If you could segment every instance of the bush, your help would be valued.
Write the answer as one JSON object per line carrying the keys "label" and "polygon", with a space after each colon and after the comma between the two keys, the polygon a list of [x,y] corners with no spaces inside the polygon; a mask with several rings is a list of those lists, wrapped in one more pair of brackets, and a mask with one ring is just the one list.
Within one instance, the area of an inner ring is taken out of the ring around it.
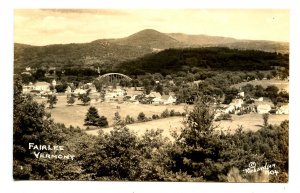
{"label": "bush", "polygon": [[152,114],[152,118],[153,120],[161,118],[159,116],[159,115],[154,114],[153,116]]}
{"label": "bush", "polygon": [[169,115],[172,117],[173,116],[175,116],[175,112],[173,108],[172,110],[171,110]]}
{"label": "bush", "polygon": [[106,117],[104,116],[99,117],[101,116],[99,116],[98,111],[95,107],[90,107],[86,115],[86,117],[84,121],[85,123],[85,125],[93,126],[106,127],[108,126],[108,122]]}
{"label": "bush", "polygon": [[142,112],[140,112],[137,118],[138,121],[143,122],[147,120],[147,119],[144,113]]}
{"label": "bush", "polygon": [[164,118],[171,116],[170,115],[169,111],[167,110],[169,109],[165,109],[161,114],[161,117]]}
{"label": "bush", "polygon": [[232,116],[229,114],[222,114],[216,118],[215,121],[228,120],[232,120]]}
{"label": "bush", "polygon": [[175,111],[174,116],[183,116],[182,113],[178,112],[176,112]]}
{"label": "bush", "polygon": [[133,124],[135,122],[134,118],[128,115],[127,115],[125,119],[125,124]]}

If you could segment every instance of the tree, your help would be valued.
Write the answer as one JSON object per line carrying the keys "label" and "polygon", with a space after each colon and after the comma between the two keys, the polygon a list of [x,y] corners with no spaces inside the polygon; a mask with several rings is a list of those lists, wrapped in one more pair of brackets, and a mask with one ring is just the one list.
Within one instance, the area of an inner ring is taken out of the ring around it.
{"label": "tree", "polygon": [[56,104],[58,100],[56,96],[57,95],[51,94],[53,95],[48,95],[48,98],[47,103],[49,103],[49,108],[54,108],[55,103]]}
{"label": "tree", "polygon": [[165,109],[161,114],[162,119],[163,118],[166,118],[170,116],[169,110],[167,109]]}
{"label": "tree", "polygon": [[104,84],[102,80],[96,79],[94,82],[94,84],[96,88],[97,91],[100,92],[101,92],[103,88],[103,84]]}
{"label": "tree", "polygon": [[85,125],[98,126],[99,124],[100,117],[98,113],[98,111],[95,107],[91,106],[88,110],[88,112],[87,112],[85,120],[84,119]]}
{"label": "tree", "polygon": [[75,97],[72,93],[71,96],[68,97],[67,100],[68,105],[73,105],[75,102]]}
{"label": "tree", "polygon": [[127,124],[131,124],[135,122],[134,118],[128,115],[127,115],[125,119],[125,123]]}
{"label": "tree", "polygon": [[87,112],[85,120],[84,119],[85,125],[93,126],[106,127],[108,126],[108,122],[106,117],[102,116],[100,117],[98,113],[98,111],[95,107],[91,106],[88,110],[88,112]]}
{"label": "tree", "polygon": [[45,75],[46,71],[41,69],[38,69],[33,75],[34,78],[39,81],[44,81],[45,79]]}
{"label": "tree", "polygon": [[142,122],[146,121],[146,117],[144,113],[142,112],[140,112],[137,118],[138,121]]}
{"label": "tree", "polygon": [[33,179],[37,180],[42,179],[49,179],[56,175],[57,170],[55,168],[51,169],[53,162],[47,160],[43,161],[37,160],[28,147],[28,143],[54,145],[60,145],[65,139],[65,135],[62,135],[62,129],[60,125],[54,124],[50,114],[46,112],[44,104],[38,104],[30,95],[22,95],[22,82],[17,79],[14,82],[13,117],[13,177],[17,180],[26,180]]}
{"label": "tree", "polygon": [[263,121],[263,126],[266,127],[270,124],[268,124],[269,116],[269,115],[270,114],[266,113],[262,115]]}
{"label": "tree", "polygon": [[155,91],[160,93],[162,95],[164,90],[162,85],[161,84],[157,84],[155,88]]}
{"label": "tree", "polygon": [[179,135],[174,135],[176,144],[173,148],[171,155],[172,162],[172,172],[178,172],[180,171],[185,172],[193,177],[198,178],[202,177],[205,179],[214,181],[218,180],[218,176],[223,169],[222,165],[217,162],[221,156],[220,148],[221,144],[219,136],[215,131],[216,127],[213,125],[214,115],[214,111],[210,109],[208,99],[202,96],[199,96],[192,111],[188,112],[184,127]]}
{"label": "tree", "polygon": [[122,126],[120,127],[125,126],[124,120],[123,122],[121,118],[121,117],[119,113],[120,112],[116,112],[114,118],[113,117],[114,122],[114,126]]}
{"label": "tree", "polygon": [[89,94],[91,90],[90,88],[89,90],[86,90],[88,91],[84,94],[79,94],[78,99],[79,100],[81,100],[82,101],[84,105],[86,105],[90,102],[91,98],[90,99]]}

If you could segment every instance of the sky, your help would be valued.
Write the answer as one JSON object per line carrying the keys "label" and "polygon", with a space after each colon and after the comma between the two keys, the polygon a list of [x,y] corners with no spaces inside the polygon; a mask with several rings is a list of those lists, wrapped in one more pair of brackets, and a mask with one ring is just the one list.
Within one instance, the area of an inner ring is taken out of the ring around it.
{"label": "sky", "polygon": [[103,9],[99,10],[93,9],[14,9],[14,42],[35,45],[61,44],[70,43],[81,43],[90,42],[97,39],[118,38],[126,37],[144,29],[153,29],[165,33],[203,34],[207,35],[231,37],[239,39],[264,40],[280,41],[289,42],[290,34],[290,16],[288,10],[265,9],[221,9],[217,10],[213,9]]}

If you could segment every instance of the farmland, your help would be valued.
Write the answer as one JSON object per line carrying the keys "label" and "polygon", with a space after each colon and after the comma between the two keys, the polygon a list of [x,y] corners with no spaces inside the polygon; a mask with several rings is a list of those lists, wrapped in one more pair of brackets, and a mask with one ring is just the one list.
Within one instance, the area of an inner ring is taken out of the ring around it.
{"label": "farmland", "polygon": [[[140,136],[147,130],[156,129],[163,129],[162,135],[172,139],[171,134],[174,131],[178,133],[183,126],[183,117],[171,117],[147,122],[131,124],[126,127],[135,132]],[[224,121],[214,122],[214,126],[218,126],[217,130],[222,131],[233,133],[239,126],[243,126],[243,131],[257,131],[262,127],[263,123],[262,115],[253,113],[251,114],[247,114],[239,116],[237,115],[232,115],[232,121]],[[279,125],[283,120],[289,120],[288,115],[269,115],[269,124]],[[87,131],[88,134],[97,135],[99,130],[100,129],[94,130]],[[112,130],[112,127],[108,128],[101,129],[105,132],[108,132]]]}
{"label": "farmland", "polygon": [[[105,132],[108,132],[112,130],[113,119],[115,112],[119,112],[122,118],[128,115],[136,119],[136,118],[140,112],[144,112],[147,117],[150,117],[154,114],[160,115],[165,109],[171,110],[172,109],[179,112],[184,112],[185,107],[191,108],[193,106],[181,105],[157,105],[135,104],[125,103],[121,104],[104,102],[104,103],[91,104],[98,109],[100,115],[103,115],[107,117],[110,127],[101,129]],[[87,129],[84,125],[84,119],[89,106],[83,106],[80,101],[76,101],[73,106],[68,106],[66,102],[66,95],[58,96],[58,101],[54,108],[49,110],[55,122],[63,123],[67,126],[77,126],[83,129]],[[130,124],[128,128],[141,136],[147,129],[162,129],[163,131],[162,135],[171,138],[171,132],[174,131],[179,132],[183,125],[183,117],[170,117],[146,122]],[[232,115],[232,120],[230,121],[222,120],[224,121],[215,122],[215,125],[221,130],[226,131],[230,130],[232,132],[241,125],[245,131],[249,130],[256,131],[262,127],[263,123],[262,115],[254,113],[239,116],[237,115]],[[269,124],[279,124],[283,121],[289,119],[288,115],[269,115]],[[88,134],[97,135],[99,129],[86,131]],[[47,99],[37,98],[36,100],[41,103]],[[117,108],[118,105],[121,108]]]}
{"label": "farmland", "polygon": [[253,80],[248,82],[244,82],[232,85],[231,87],[233,87],[239,89],[239,88],[244,86],[248,84],[252,84],[253,86],[260,85],[265,88],[269,86],[275,86],[280,90],[284,90],[288,92],[289,92],[289,82],[285,80],[271,79],[273,80]]}
{"label": "farmland", "polygon": [[[160,115],[165,109],[171,110],[172,109],[177,112],[184,112],[185,105],[157,105],[137,104],[125,103],[121,104],[115,103],[108,103],[105,102],[101,103],[91,104],[91,106],[95,106],[98,110],[99,114],[107,117],[110,126],[113,124],[113,118],[115,113],[118,111],[122,118],[125,118],[128,114],[136,120],[137,117],[140,112],[144,112],[147,117],[151,117],[154,114]],[[50,110],[48,109],[51,113],[52,117],[56,122],[63,123],[67,126],[77,126],[84,129],[87,126],[84,126],[84,119],[87,112],[90,106],[83,106],[80,101],[76,101],[73,106],[68,106],[66,100],[67,102],[66,96],[65,95],[61,96],[58,96],[58,101],[54,108]],[[36,101],[40,102],[46,102],[46,99],[37,98]]]}

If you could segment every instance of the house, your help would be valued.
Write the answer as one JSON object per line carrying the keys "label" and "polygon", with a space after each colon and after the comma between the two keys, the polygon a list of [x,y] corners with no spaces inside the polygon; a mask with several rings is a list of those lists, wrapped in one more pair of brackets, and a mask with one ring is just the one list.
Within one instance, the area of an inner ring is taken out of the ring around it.
{"label": "house", "polygon": [[224,113],[228,114],[236,112],[235,111],[235,106],[233,105],[229,105],[224,111]]}
{"label": "house", "polygon": [[53,87],[57,86],[55,85],[57,84],[55,79],[53,79],[52,84]]}
{"label": "house", "polygon": [[174,96],[168,95],[163,95],[161,98],[161,102],[164,104],[172,104],[176,102],[176,98]]}
{"label": "house", "polygon": [[234,106],[235,109],[241,108],[243,103],[243,100],[241,99],[233,99],[231,103],[230,102],[229,106]]}
{"label": "house", "polygon": [[262,114],[269,113],[269,112],[272,108],[273,106],[274,108],[274,104],[269,100],[270,101],[266,100],[264,101],[255,101],[254,106],[255,104],[256,111],[257,113]]}
{"label": "house", "polygon": [[41,92],[42,91],[50,91],[50,83],[46,82],[38,82],[34,84],[34,89],[32,90],[39,91]]}
{"label": "house", "polygon": [[28,93],[32,91],[33,89],[34,91],[34,86],[30,81],[29,85],[23,85],[22,88],[22,93]]}
{"label": "house", "polygon": [[127,95],[131,96],[143,94],[143,91],[138,91],[134,89],[136,88],[132,87],[127,89],[126,90]]}
{"label": "house", "polygon": [[244,98],[245,94],[244,92],[239,92],[238,95],[239,96],[243,98]]}
{"label": "house", "polygon": [[71,87],[69,85],[66,89],[65,93],[67,94],[71,94],[72,92]]}
{"label": "house", "polygon": [[135,90],[138,91],[144,91],[144,87],[135,87]]}
{"label": "house", "polygon": [[145,97],[149,97],[158,98],[160,99],[161,98],[161,94],[158,92],[150,92],[150,94]]}
{"label": "house", "polygon": [[86,94],[86,90],[82,89],[75,89],[73,93],[76,95],[82,94]]}
{"label": "house", "polygon": [[289,104],[284,104],[286,105],[282,105],[276,112],[276,114],[289,114]]}
{"label": "house", "polygon": [[160,98],[153,98],[151,101],[152,104],[157,105],[162,103],[162,99]]}
{"label": "house", "polygon": [[263,101],[263,97],[260,97],[254,101],[259,101],[259,102]]}

